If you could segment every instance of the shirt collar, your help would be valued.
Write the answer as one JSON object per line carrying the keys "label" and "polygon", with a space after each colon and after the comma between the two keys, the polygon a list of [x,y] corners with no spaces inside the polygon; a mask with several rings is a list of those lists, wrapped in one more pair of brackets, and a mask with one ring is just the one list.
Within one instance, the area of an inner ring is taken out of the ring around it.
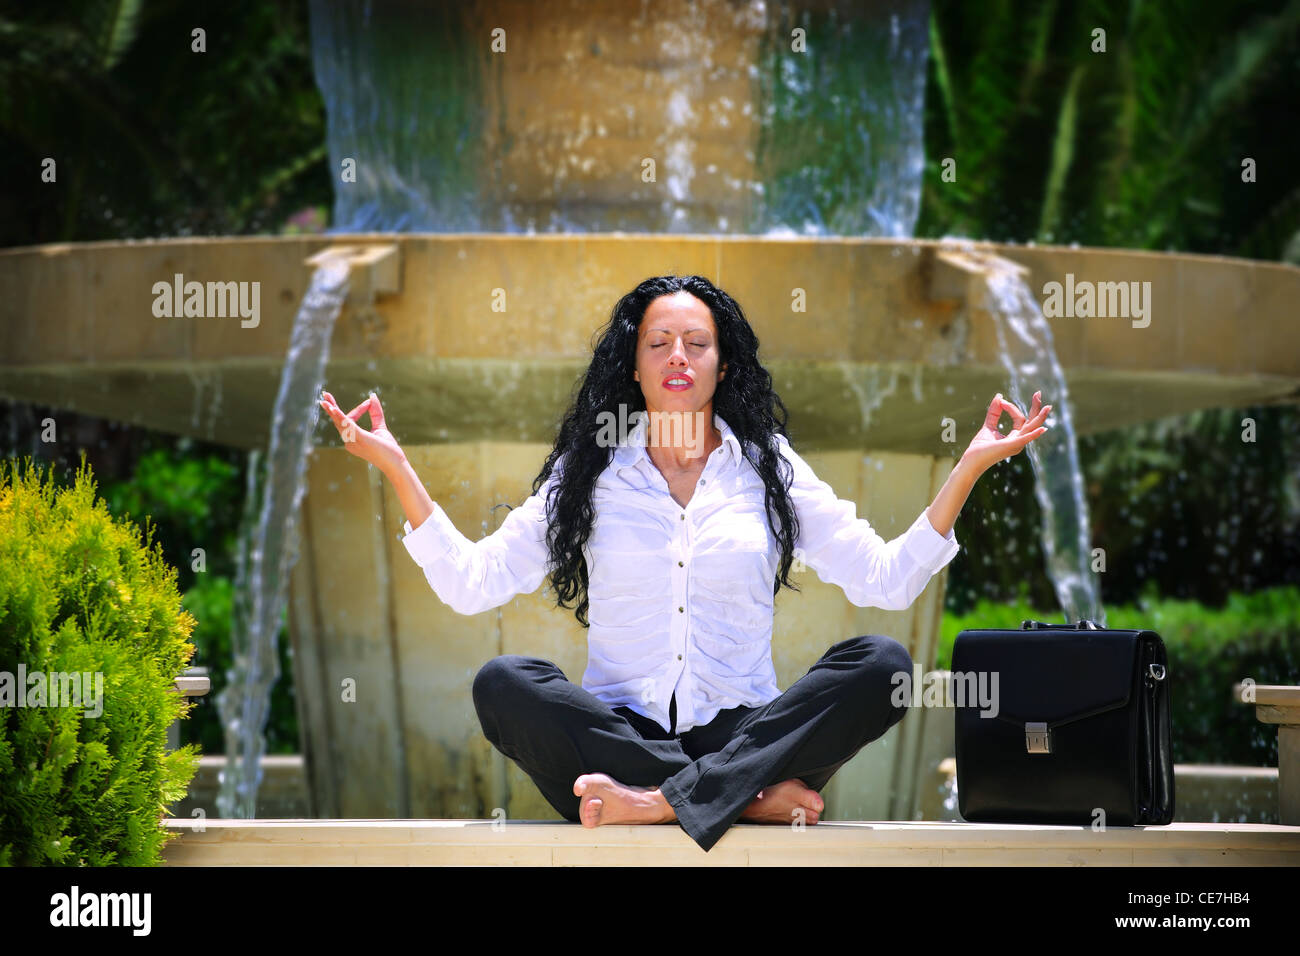
{"label": "shirt collar", "polygon": [[[613,464],[617,470],[637,467],[642,459],[648,459],[645,445],[648,428],[648,414],[643,414],[639,419],[637,425],[628,435],[627,442],[619,445],[614,449]],[[713,424],[721,432],[723,448],[729,448],[733,463],[738,466],[744,459],[739,439],[716,411],[713,415]]]}

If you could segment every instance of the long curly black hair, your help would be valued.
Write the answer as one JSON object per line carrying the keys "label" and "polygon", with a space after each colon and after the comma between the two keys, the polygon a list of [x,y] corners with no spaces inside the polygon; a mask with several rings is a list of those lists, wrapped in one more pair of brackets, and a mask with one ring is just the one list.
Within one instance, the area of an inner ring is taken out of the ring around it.
{"label": "long curly black hair", "polygon": [[731,428],[766,487],[765,503],[769,524],[782,552],[773,588],[774,598],[782,585],[798,591],[788,577],[800,528],[788,493],[793,471],[777,447],[776,434],[786,436],[787,410],[773,388],[771,376],[757,358],[759,342],[737,301],[702,275],[668,275],[645,279],[616,303],[607,326],[596,333],[599,340],[580,387],[562,421],[555,443],[531,489],[535,495],[546,483],[559,459],[565,460],[547,501],[549,573],[559,608],[576,605],[575,615],[584,628],[588,627],[588,572],[583,551],[594,523],[593,490],[598,478],[611,462],[615,447],[597,443],[602,421],[618,420],[620,405],[624,406],[624,421],[647,409],[640,384],[633,379],[640,324],[652,300],[686,290],[708,306],[717,329],[720,368],[726,362],[726,373],[717,384],[712,408]]}

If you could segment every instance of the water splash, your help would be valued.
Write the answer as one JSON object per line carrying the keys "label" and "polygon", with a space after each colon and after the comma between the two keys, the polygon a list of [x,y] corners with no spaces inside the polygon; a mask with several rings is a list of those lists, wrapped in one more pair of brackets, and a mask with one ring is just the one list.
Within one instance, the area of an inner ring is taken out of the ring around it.
{"label": "water splash", "polygon": [[[197,433],[202,426],[203,413],[206,412],[207,421],[205,431],[208,440],[213,442],[215,425],[220,418],[222,402],[222,375],[219,369],[207,368],[201,369],[188,364],[184,369],[189,377],[194,396],[190,425],[192,430]],[[209,399],[205,393],[211,388],[212,394]]]}
{"label": "water splash", "polygon": [[927,0],[827,0],[811,9],[787,0],[696,0],[666,17],[651,4],[588,5],[557,0],[527,17],[500,0],[415,4],[393,0],[310,0],[313,69],[326,109],[330,166],[336,181],[332,232],[601,232],[799,235],[911,236],[918,212],[924,163],[923,130],[929,11]]}
{"label": "water splash", "polygon": [[875,414],[898,390],[901,372],[897,366],[865,365],[845,360],[837,360],[834,364],[841,374],[846,391],[852,395],[858,404],[858,426],[864,434],[868,433],[874,424]]}
{"label": "water splash", "polygon": [[331,260],[318,267],[296,315],[275,404],[264,470],[260,450],[250,453],[243,523],[239,540],[231,637],[232,663],[218,703],[225,734],[226,767],[219,776],[218,812],[222,818],[254,818],[262,772],[261,763],[265,748],[264,730],[269,714],[271,689],[279,677],[278,636],[286,600],[289,571],[297,560],[297,516],[306,487],[305,472],[319,411],[317,400],[323,381],[333,327],[346,297],[349,270],[345,262]]}
{"label": "water splash", "polygon": [[940,787],[941,806],[940,819],[948,821],[959,821],[963,819],[960,814],[957,787],[957,778],[955,772],[950,775],[946,775]]}
{"label": "water splash", "polygon": [[[769,234],[912,237],[919,210],[924,162],[924,99],[929,50],[929,8],[927,0],[881,0],[866,5],[848,0],[832,0],[815,10],[787,2],[771,2],[758,75],[761,114],[757,138],[755,187],[760,196],[748,231]],[[805,53],[792,52],[793,31],[802,30],[808,45]]]}
{"label": "water splash", "polygon": [[1001,358],[1010,380],[1009,398],[1028,413],[1033,392],[1041,390],[1044,404],[1052,404],[1052,428],[1025,447],[1035,473],[1034,492],[1041,509],[1041,538],[1048,571],[1068,623],[1087,618],[1105,627],[1105,615],[1100,596],[1100,584],[1090,566],[1091,557],[1088,512],[1067,384],[1055,350],[1051,330],[1034,295],[1018,269],[995,263],[981,273],[985,307],[995,320]]}

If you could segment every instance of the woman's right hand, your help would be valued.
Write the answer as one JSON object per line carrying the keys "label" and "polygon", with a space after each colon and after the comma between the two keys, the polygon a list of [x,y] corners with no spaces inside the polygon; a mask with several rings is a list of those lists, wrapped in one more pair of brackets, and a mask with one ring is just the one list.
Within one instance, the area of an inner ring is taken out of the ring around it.
{"label": "woman's right hand", "polygon": [[[395,439],[386,428],[384,414],[378,397],[371,392],[369,398],[344,415],[331,393],[323,390],[319,403],[333,421],[344,442],[344,447],[349,453],[374,465],[385,473],[406,463],[406,457]],[[359,425],[359,418],[369,411],[372,427],[368,432]]]}

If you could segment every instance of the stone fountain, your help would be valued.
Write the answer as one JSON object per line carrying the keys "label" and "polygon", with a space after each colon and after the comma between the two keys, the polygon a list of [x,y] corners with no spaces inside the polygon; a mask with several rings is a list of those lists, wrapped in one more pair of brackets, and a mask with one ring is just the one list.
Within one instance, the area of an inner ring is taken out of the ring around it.
{"label": "stone fountain", "polygon": [[[997,324],[981,285],[992,266],[1012,262],[1035,293],[1053,283],[1150,283],[1151,320],[1142,326],[1123,316],[1048,317],[1081,434],[1204,408],[1300,399],[1300,268],[1210,256],[912,240],[922,164],[920,125],[925,69],[925,4],[802,3],[798,19],[779,4],[611,2],[597,6],[494,1],[469,6],[312,4],[314,57],[329,113],[338,231],[311,237],[228,237],[51,245],[0,252],[0,394],[249,449],[265,449],[297,310],[321,263],[348,266],[348,298],[333,330],[324,381],[346,408],[377,391],[392,429],[432,494],[470,540],[486,535],[528,494],[597,329],[619,297],[650,274],[704,273],[744,306],[791,417],[791,438],[819,475],[888,538],[902,532],[934,496],[996,391],[1007,389]],[[441,604],[398,541],[403,513],[380,475],[343,451],[333,427],[321,421],[297,524],[301,545],[289,586],[290,630],[313,816],[343,818],[556,817],[526,777],[482,738],[469,694],[474,672],[493,655],[522,652],[552,659],[577,683],[585,666],[584,630],[541,589],[492,612],[464,618]],[[923,668],[933,667],[945,574],[904,613],[857,608],[807,570],[797,576],[804,593],[778,596],[773,645],[779,683],[788,687],[834,641],[872,631],[897,637]],[[832,818],[913,820],[952,719],[946,711],[920,711],[844,766],[825,791]],[[156,285],[203,283],[201,314],[159,316]],[[209,284],[246,283],[259,291],[256,321],[232,308],[207,308]]]}

